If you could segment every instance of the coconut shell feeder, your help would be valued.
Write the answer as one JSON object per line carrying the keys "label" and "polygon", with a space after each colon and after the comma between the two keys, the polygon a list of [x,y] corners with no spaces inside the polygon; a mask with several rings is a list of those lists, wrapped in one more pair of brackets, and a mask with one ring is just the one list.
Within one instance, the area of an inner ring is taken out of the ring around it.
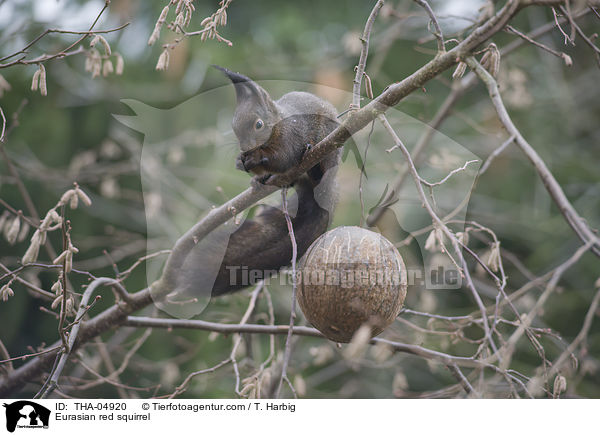
{"label": "coconut shell feeder", "polygon": [[392,243],[380,234],[355,226],[343,226],[329,231],[314,241],[305,254],[299,268],[300,276],[297,296],[298,302],[307,320],[329,339],[338,342],[349,342],[357,330],[364,324],[370,326],[372,336],[376,336],[394,321],[401,309],[406,296],[407,284],[407,273],[402,257]]}

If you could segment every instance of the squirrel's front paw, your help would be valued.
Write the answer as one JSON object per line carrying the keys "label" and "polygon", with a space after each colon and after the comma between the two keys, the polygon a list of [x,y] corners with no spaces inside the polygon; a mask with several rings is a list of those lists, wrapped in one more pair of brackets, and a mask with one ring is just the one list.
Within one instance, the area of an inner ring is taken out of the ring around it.
{"label": "squirrel's front paw", "polygon": [[260,172],[264,172],[265,166],[269,164],[269,158],[263,155],[263,152],[259,149],[255,149],[250,151],[240,153],[236,160],[236,167],[247,172],[253,171],[254,173]]}

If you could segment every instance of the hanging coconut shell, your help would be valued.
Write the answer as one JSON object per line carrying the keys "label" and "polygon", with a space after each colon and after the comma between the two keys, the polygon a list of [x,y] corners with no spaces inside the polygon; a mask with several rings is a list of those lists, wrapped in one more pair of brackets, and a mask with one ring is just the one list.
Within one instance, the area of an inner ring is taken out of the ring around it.
{"label": "hanging coconut shell", "polygon": [[371,336],[376,336],[394,321],[401,309],[406,295],[407,283],[407,275],[403,259],[392,243],[380,234],[355,226],[337,227],[320,236],[309,248],[303,258],[299,269],[298,302],[307,320],[329,339],[338,342],[349,342],[357,330],[363,325],[368,325],[371,329]]}

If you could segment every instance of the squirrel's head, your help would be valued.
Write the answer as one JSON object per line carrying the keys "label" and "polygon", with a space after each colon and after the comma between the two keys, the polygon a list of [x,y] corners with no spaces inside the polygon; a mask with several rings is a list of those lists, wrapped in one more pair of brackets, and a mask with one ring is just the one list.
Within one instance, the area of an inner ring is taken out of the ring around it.
{"label": "squirrel's head", "polygon": [[264,144],[270,138],[274,126],[281,121],[281,117],[277,108],[270,96],[264,89],[249,78],[245,76],[222,67],[213,65],[218,69],[225,73],[234,84],[237,98],[237,106],[233,117],[232,126],[240,144],[240,148],[242,152],[250,151]]}

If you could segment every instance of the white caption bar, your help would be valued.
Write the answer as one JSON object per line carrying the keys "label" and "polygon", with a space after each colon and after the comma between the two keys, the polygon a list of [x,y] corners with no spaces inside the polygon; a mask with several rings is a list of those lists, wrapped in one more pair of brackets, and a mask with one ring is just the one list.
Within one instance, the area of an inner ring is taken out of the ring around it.
{"label": "white caption bar", "polygon": [[495,434],[520,433],[587,433],[591,427],[597,427],[597,413],[600,401],[596,400],[357,400],[162,400],[155,399],[139,400],[5,400],[0,422],[10,433],[20,434],[37,433],[32,429],[47,429],[41,433],[78,433],[106,435],[110,431],[168,435],[174,431],[184,430],[199,433],[240,434],[252,433],[285,435],[299,433],[313,435],[324,433],[416,433],[466,434],[475,433]]}

